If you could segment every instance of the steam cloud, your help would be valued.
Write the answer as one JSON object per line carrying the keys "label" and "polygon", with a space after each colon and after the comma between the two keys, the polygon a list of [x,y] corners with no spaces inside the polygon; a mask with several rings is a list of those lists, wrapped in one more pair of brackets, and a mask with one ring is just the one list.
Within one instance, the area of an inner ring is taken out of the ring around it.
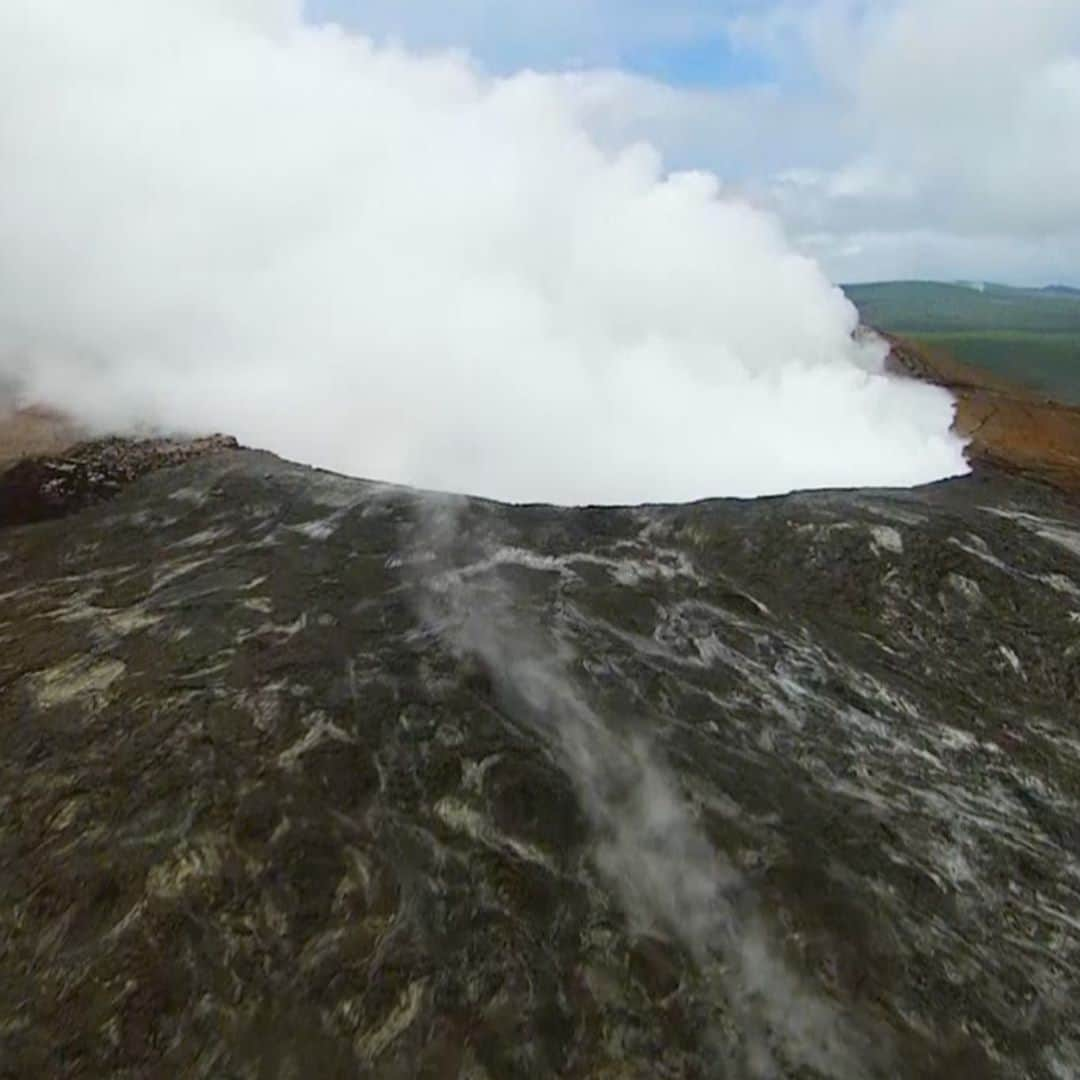
{"label": "steam cloud", "polygon": [[280,0],[111,0],[106,4],[72,4],[66,0],[6,0],[0,7],[0,131],[8,163],[0,173],[0,377],[100,428],[218,429],[300,460],[360,475],[517,500],[621,502],[768,493],[815,485],[914,484],[965,470],[946,393],[880,375],[883,348],[852,340],[856,312],[813,263],[791,251],[774,220],[725,196],[711,175],[666,175],[656,153],[641,144],[612,154],[594,143],[566,89],[535,73],[488,80],[460,57],[411,55],[303,21],[300,3]]}

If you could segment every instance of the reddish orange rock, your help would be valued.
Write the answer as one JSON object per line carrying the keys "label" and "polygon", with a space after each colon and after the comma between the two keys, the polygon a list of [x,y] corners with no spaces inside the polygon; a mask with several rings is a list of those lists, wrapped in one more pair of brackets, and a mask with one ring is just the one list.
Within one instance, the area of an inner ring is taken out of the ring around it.
{"label": "reddish orange rock", "polygon": [[1064,405],[975,367],[964,364],[943,351],[927,349],[894,335],[883,335],[893,348],[888,363],[890,370],[948,388],[958,401],[954,429],[970,441],[966,454],[973,466],[988,465],[1037,479],[1074,494],[1080,494],[1080,408]]}

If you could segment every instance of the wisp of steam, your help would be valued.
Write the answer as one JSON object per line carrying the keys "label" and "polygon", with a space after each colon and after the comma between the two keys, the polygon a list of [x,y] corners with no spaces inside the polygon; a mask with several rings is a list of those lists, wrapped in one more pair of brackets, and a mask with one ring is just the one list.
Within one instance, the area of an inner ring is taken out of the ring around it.
{"label": "wisp of steam", "polygon": [[773,219],[728,195],[711,174],[668,174],[650,147],[600,148],[565,82],[533,73],[490,79],[459,55],[416,55],[305,20],[299,0],[108,0],[5,0],[0,7],[0,137],[7,152],[0,176],[0,378],[100,429],[222,430],[295,459],[359,475],[522,501],[615,502],[758,494],[821,485],[906,485],[964,471],[960,443],[949,434],[953,406],[943,391],[884,376],[882,346],[853,340],[856,312],[813,262],[793,252]]}
{"label": "wisp of steam", "polygon": [[572,782],[595,837],[595,861],[634,926],[679,943],[698,969],[710,977],[738,1032],[738,1047],[720,1033],[708,1033],[719,1074],[769,1080],[785,1074],[783,1062],[843,1080],[888,1074],[888,1044],[873,1045],[836,1005],[786,963],[782,949],[765,928],[748,884],[736,866],[711,844],[672,775],[642,733],[628,736],[625,722],[616,727],[592,703],[580,679],[581,663],[557,625],[543,629],[528,605],[498,573],[500,550],[492,537],[471,544],[458,519],[465,500],[436,499],[418,502],[418,524],[411,547],[414,592],[423,622],[464,660],[479,661],[493,680],[501,708],[534,733],[553,754]]}

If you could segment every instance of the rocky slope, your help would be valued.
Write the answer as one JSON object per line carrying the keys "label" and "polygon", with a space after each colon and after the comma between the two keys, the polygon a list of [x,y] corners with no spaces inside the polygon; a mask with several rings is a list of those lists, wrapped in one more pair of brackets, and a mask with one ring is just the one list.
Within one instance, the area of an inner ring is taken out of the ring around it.
{"label": "rocky slope", "polygon": [[503,1077],[1070,1077],[1080,1070],[1080,512],[1064,493],[993,470],[912,492],[835,492],[677,507],[562,510],[440,498],[310,471],[249,450],[219,449],[137,479],[112,500],[68,519],[0,530],[0,1076]]}
{"label": "rocky slope", "polygon": [[1080,493],[1080,407],[1065,405],[960,361],[940,350],[931,351],[902,338],[884,335],[891,344],[890,366],[894,371],[949,388],[958,402],[954,429],[969,442],[967,454],[971,461],[1036,478],[1073,493]]}
{"label": "rocky slope", "polygon": [[217,435],[196,439],[176,439],[158,438],[135,441],[116,437],[79,443],[58,454],[22,456],[0,474],[0,528],[63,517],[112,498],[125,486],[142,476],[205,454],[237,447],[237,441],[231,437]]}

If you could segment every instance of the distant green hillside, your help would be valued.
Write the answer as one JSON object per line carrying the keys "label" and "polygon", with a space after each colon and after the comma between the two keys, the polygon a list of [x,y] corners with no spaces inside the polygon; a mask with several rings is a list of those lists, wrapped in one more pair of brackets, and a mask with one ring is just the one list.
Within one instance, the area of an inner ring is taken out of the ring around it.
{"label": "distant green hillside", "polygon": [[892,282],[843,286],[865,323],[882,330],[901,334],[929,346],[945,349],[961,360],[1034,387],[1060,400],[1080,405],[1080,291],[1063,285],[1037,289],[925,282]]}

